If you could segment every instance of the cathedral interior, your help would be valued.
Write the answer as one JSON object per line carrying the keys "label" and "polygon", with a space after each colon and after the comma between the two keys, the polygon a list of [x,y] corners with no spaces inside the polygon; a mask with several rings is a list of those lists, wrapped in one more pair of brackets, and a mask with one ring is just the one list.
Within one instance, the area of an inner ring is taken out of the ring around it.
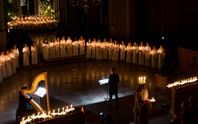
{"label": "cathedral interior", "polygon": [[[149,92],[149,98],[156,99],[152,103],[152,109],[148,117],[148,123],[139,123],[142,124],[198,124],[198,94],[197,90],[198,86],[198,40],[197,36],[198,22],[198,0],[86,0],[0,0],[0,75],[0,123],[5,124],[29,124],[33,123],[38,124],[64,123],[79,124],[136,124],[133,109],[135,105],[135,94],[138,87],[142,82],[146,84]],[[118,90],[119,104],[118,109],[113,96],[113,106],[109,109],[109,101],[108,82],[103,84],[99,82],[102,79],[106,79],[110,76],[109,68],[116,68],[116,72],[119,76]],[[45,92],[44,97],[38,97],[36,91],[38,91],[39,87],[45,87]],[[20,99],[25,99],[26,106],[20,108],[24,101]],[[68,111],[68,105],[71,109],[75,108],[74,112]],[[40,119],[34,119],[35,115],[39,115]],[[50,115],[50,117],[40,117],[40,116]],[[29,111],[22,110],[27,107]],[[28,89],[23,90],[24,86]],[[41,73],[41,77],[37,76]]]}

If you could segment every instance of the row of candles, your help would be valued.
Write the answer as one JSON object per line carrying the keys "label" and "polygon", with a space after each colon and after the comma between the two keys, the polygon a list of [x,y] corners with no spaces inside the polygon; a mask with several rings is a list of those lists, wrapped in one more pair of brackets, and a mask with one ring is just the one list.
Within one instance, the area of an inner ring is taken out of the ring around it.
{"label": "row of candles", "polygon": [[38,112],[37,114],[34,114],[30,116],[28,116],[25,118],[24,116],[20,122],[20,124],[26,124],[34,121],[38,119],[51,119],[57,116],[63,116],[70,112],[74,111],[76,109],[72,106],[74,105],[70,105],[70,107],[68,106],[64,107],[63,106],[61,110],[59,107],[56,111],[55,108],[51,113],[50,111],[46,113],[42,113]]}
{"label": "row of candles", "polygon": [[167,88],[170,88],[183,85],[195,82],[198,80],[197,76],[193,77],[190,77],[190,78],[178,81],[175,82],[167,85]]}
{"label": "row of candles", "polygon": [[11,20],[16,21],[14,20],[19,20],[23,19],[28,20],[34,20],[32,21],[37,20],[43,20],[50,19],[54,19],[54,17],[52,16],[30,16],[20,17],[15,16],[11,17]]}
{"label": "row of candles", "polygon": [[[27,17],[13,17],[10,19],[12,20],[7,23],[9,29],[20,27],[19,28],[22,28],[24,26],[28,27],[26,26],[38,25],[43,26],[49,24],[55,24],[56,22],[55,18],[51,16],[31,16]],[[21,27],[19,26],[23,26]]]}

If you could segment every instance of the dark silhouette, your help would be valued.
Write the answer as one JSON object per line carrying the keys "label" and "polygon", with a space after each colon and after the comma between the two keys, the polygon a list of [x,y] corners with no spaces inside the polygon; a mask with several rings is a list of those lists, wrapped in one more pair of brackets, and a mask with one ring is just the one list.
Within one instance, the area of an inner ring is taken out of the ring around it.
{"label": "dark silhouette", "polygon": [[118,94],[118,87],[119,79],[119,75],[115,73],[115,68],[110,68],[110,73],[108,85],[109,85],[109,98],[110,96],[109,101],[109,107],[112,108],[112,97],[114,94],[116,99],[116,103],[117,109],[119,107]]}

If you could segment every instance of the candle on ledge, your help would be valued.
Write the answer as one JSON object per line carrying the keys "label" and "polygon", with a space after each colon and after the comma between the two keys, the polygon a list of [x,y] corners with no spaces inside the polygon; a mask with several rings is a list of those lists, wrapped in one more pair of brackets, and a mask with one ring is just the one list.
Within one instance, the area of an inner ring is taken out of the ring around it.
{"label": "candle on ledge", "polygon": [[58,114],[60,112],[60,108],[58,108]]}
{"label": "candle on ledge", "polygon": [[66,108],[62,107],[62,111],[64,111],[64,109]]}

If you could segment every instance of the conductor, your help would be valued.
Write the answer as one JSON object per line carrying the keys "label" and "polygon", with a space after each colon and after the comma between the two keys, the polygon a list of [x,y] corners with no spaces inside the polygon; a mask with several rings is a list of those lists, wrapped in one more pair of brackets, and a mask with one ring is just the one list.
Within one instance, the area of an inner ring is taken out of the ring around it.
{"label": "conductor", "polygon": [[109,107],[112,108],[112,97],[114,94],[116,99],[116,103],[117,109],[119,107],[118,94],[118,90],[119,76],[117,73],[116,75],[115,68],[110,68],[109,83],[108,81],[109,91],[109,98],[110,96],[109,101]]}

